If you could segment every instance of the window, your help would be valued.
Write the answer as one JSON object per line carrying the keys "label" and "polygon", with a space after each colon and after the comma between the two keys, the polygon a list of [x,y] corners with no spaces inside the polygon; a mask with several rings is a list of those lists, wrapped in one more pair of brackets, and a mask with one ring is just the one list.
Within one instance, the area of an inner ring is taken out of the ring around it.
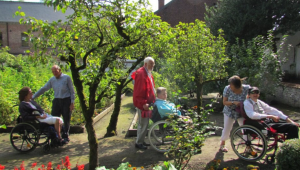
{"label": "window", "polygon": [[0,32],[0,46],[3,46],[2,42],[3,44],[2,36],[2,32]]}
{"label": "window", "polygon": [[27,34],[23,33],[21,33],[21,41],[22,47],[29,47],[29,38]]}

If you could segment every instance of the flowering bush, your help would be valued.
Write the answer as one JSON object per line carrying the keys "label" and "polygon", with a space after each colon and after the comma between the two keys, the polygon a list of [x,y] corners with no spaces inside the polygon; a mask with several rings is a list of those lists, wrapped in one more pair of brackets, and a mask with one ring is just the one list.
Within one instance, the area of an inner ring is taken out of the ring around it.
{"label": "flowering bush", "polygon": [[185,169],[188,163],[192,156],[198,153],[201,153],[201,147],[204,146],[204,142],[207,136],[211,134],[210,130],[215,129],[212,123],[208,121],[208,116],[212,109],[206,110],[202,109],[200,114],[192,110],[188,110],[186,114],[187,117],[177,117],[173,115],[169,116],[170,125],[174,131],[175,138],[169,151],[165,153],[168,157],[174,158],[174,164],[177,169]]}
{"label": "flowering bush", "polygon": [[[67,170],[71,169],[71,165],[70,163],[69,156],[66,156],[65,159],[61,159],[62,163],[57,165],[56,167],[52,165],[52,162],[48,162],[47,166],[46,166],[43,164],[42,163],[40,167],[37,167],[38,163],[32,163],[30,168],[31,170],[35,170],[37,168],[37,170]],[[119,166],[116,170],[142,170],[146,169],[142,166],[140,167],[134,167],[130,164],[128,162],[126,163],[121,163]],[[172,164],[168,162],[164,162],[164,165],[162,166],[156,165],[158,166],[153,166],[152,170],[176,170],[176,168]],[[18,169],[18,167],[15,167],[14,170],[25,170],[24,161],[23,161]],[[100,166],[102,167],[97,167],[96,170],[115,170],[113,169],[108,169],[104,167],[106,166]],[[80,165],[76,165],[77,170],[84,170],[84,164]],[[0,164],[0,170],[4,170],[5,168],[6,167]]]}

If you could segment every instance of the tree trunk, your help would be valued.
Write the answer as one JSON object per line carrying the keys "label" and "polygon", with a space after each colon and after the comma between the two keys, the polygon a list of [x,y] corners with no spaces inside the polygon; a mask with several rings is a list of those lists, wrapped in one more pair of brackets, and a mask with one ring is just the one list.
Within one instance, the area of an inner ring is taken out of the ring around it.
{"label": "tree trunk", "polygon": [[[99,143],[96,136],[95,130],[93,126],[93,119],[91,117],[88,119],[86,119],[86,123],[85,125],[88,135],[88,140],[90,149],[89,158],[89,170],[95,170],[98,165],[98,143]],[[85,114],[88,115],[88,113]]]}
{"label": "tree trunk", "polygon": [[200,107],[202,107],[202,90],[203,84],[198,81],[196,81],[196,85],[197,91],[196,89],[197,97],[197,111],[199,115],[200,112]]}
{"label": "tree trunk", "polygon": [[104,137],[109,137],[117,135],[117,125],[119,113],[120,113],[121,101],[122,90],[124,86],[123,86],[125,81],[122,80],[120,83],[121,84],[117,84],[116,91],[116,95],[114,103],[114,109],[110,119],[110,122],[107,128],[107,131]]}

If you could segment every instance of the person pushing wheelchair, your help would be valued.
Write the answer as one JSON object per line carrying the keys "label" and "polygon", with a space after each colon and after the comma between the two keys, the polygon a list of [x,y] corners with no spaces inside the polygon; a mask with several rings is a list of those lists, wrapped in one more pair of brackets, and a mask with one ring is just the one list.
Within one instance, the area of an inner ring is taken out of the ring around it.
{"label": "person pushing wheelchair", "polygon": [[[264,122],[279,133],[285,133],[287,134],[286,139],[288,139],[299,138],[298,131],[299,124],[290,119],[290,118],[275,108],[270,106],[262,101],[258,99],[260,95],[260,90],[256,87],[251,87],[248,91],[248,96],[249,98],[244,101],[244,109],[248,117],[253,120],[264,120]],[[262,125],[257,121],[253,121],[249,120],[246,124],[255,126],[256,127],[260,129],[263,129],[263,125]],[[286,122],[279,121],[282,120]]]}

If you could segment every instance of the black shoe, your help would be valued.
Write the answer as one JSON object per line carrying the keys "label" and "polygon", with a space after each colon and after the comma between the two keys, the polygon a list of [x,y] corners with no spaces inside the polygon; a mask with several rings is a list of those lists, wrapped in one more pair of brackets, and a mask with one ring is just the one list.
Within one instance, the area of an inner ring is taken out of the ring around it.
{"label": "black shoe", "polygon": [[142,144],[135,144],[135,147],[139,149],[147,149],[147,147]]}
{"label": "black shoe", "polygon": [[150,146],[150,144],[148,144],[144,142],[143,141],[143,145],[146,146]]}

